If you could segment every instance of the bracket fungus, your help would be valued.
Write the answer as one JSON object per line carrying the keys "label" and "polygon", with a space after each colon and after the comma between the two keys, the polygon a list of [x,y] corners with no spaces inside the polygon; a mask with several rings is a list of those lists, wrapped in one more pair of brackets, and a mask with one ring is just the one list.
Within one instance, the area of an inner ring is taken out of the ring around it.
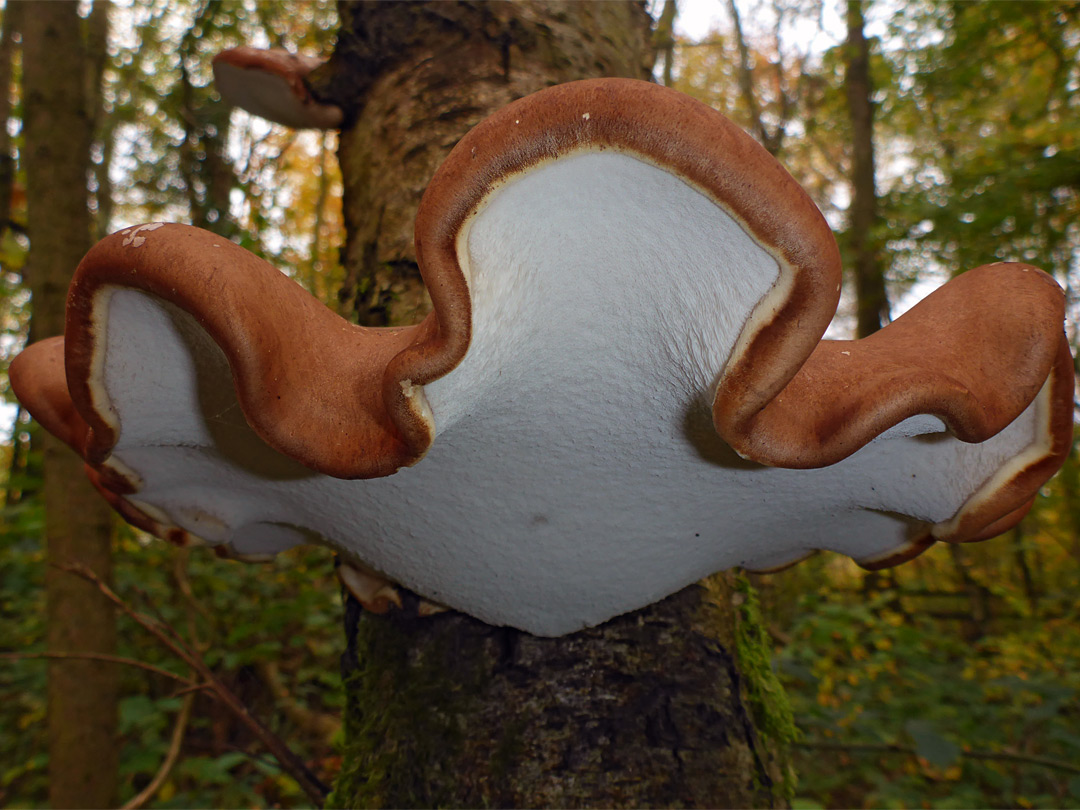
{"label": "bracket fungus", "polygon": [[297,129],[333,129],[342,126],[344,115],[342,109],[335,105],[320,102],[312,95],[305,82],[310,73],[324,63],[316,57],[293,53],[283,49],[261,49],[249,47],[238,47],[223,51],[215,57],[212,63],[215,85],[227,101],[265,119]]}
{"label": "bracket fungus", "polygon": [[31,346],[12,365],[12,385],[33,415],[85,457],[91,479],[127,520],[164,538],[205,541],[242,557],[262,557],[310,540],[340,551],[353,584],[377,610],[396,603],[392,582],[483,620],[543,635],[565,634],[653,602],[712,572],[736,566],[772,570],[825,548],[872,568],[908,560],[937,540],[960,542],[993,536],[1019,520],[1042,484],[1059,468],[1071,441],[1073,366],[1063,331],[1064,295],[1051,277],[1028,265],[996,263],[963,273],[875,335],[859,341],[821,340],[838,303],[842,271],[833,234],[807,195],[767,152],[719,113],[670,89],[631,80],[592,80],[553,87],[513,103],[474,128],[443,162],[423,197],[416,221],[416,255],[435,308],[419,326],[365,329],[342,320],[268,264],[219,236],[178,224],[148,224],[106,237],[81,261],[70,289],[65,337]]}

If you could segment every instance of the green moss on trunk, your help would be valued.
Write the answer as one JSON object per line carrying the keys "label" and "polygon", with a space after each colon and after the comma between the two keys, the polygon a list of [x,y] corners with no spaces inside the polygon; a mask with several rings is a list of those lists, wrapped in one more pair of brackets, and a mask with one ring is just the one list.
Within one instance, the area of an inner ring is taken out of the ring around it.
{"label": "green moss on trunk", "polygon": [[757,594],[749,580],[743,573],[734,576],[734,589],[737,614],[735,637],[735,649],[747,699],[757,731],[772,760],[771,771],[778,774],[784,798],[789,801],[794,797],[796,779],[790,760],[790,747],[799,737],[790,701],[772,665],[772,648],[762,616]]}

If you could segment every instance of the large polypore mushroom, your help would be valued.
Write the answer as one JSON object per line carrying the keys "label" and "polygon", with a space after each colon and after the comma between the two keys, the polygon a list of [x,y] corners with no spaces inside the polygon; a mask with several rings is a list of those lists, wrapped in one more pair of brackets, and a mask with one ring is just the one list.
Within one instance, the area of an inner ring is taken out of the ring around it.
{"label": "large polypore mushroom", "polygon": [[108,236],[85,257],[71,286],[65,339],[32,346],[12,366],[12,384],[31,412],[84,456],[94,482],[127,519],[163,537],[199,539],[241,555],[266,555],[309,540],[333,546],[356,566],[487,621],[550,636],[565,633],[652,602],[720,568],[776,568],[822,548],[841,552],[872,568],[909,559],[933,542],[980,539],[1012,526],[1063,459],[1071,437],[1073,371],[1063,331],[1063,295],[1052,279],[1029,265],[995,264],[962,274],[879,333],[861,341],[820,341],[838,302],[841,269],[832,233],[805,193],[763,149],[715,111],[668,89],[629,80],[597,80],[555,87],[514,103],[474,129],[443,164],[425,194],[416,222],[417,257],[434,304],[433,314],[413,328],[368,329],[345,323],[266,263],[218,236],[182,225],[147,224]]}

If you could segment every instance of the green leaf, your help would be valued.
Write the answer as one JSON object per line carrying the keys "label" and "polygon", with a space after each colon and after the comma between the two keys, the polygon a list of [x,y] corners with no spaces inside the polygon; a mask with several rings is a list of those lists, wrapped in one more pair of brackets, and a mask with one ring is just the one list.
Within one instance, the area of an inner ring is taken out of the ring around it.
{"label": "green leaf", "polygon": [[952,765],[960,756],[962,752],[959,746],[939,734],[931,723],[921,720],[909,720],[905,725],[905,729],[914,742],[917,755],[937,767],[943,768]]}
{"label": "green leaf", "polygon": [[1029,722],[1033,723],[1048,720],[1056,716],[1059,712],[1062,704],[1056,701],[1052,701],[1038,705],[1025,711],[1025,719]]}
{"label": "green leaf", "polygon": [[126,732],[141,726],[153,725],[160,712],[154,701],[144,695],[134,695],[120,700],[120,726],[122,731]]}
{"label": "green leaf", "polygon": [[1048,732],[1048,738],[1066,745],[1073,748],[1080,749],[1080,735],[1058,727],[1054,727]]}
{"label": "green leaf", "polygon": [[1080,776],[1073,776],[1068,783],[1068,787],[1071,795],[1075,798],[1080,799]]}

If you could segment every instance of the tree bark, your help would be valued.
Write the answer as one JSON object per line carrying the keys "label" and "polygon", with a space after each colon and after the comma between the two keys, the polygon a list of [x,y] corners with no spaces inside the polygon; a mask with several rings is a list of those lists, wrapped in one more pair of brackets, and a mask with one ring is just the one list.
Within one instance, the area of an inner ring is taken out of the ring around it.
{"label": "tree bark", "polygon": [[[76,2],[37,2],[23,7],[25,143],[34,336],[38,339],[63,333],[66,290],[73,270],[90,246],[91,228],[87,182],[93,121],[85,99],[85,51]],[[111,510],[86,481],[81,460],[52,436],[43,436],[47,557],[47,641],[50,652],[113,654],[117,646],[114,611],[94,586],[54,566],[80,562],[108,581],[111,573]],[[94,661],[56,660],[49,663],[48,708],[49,750],[49,802],[54,807],[107,807],[115,804],[117,781],[117,672],[113,665]]]}
{"label": "tree bark", "polygon": [[642,4],[633,2],[578,3],[525,0],[521,2],[347,3],[340,6],[342,26],[333,60],[311,83],[316,94],[345,108],[349,119],[338,148],[344,184],[343,211],[347,232],[342,258],[347,277],[339,296],[341,313],[371,327],[412,322],[425,316],[429,307],[414,258],[413,219],[418,201],[436,168],[459,138],[487,115],[519,97],[557,83],[603,75],[648,79],[654,54],[649,19]]}
{"label": "tree bark", "polygon": [[[329,805],[345,807],[478,806],[775,806],[785,802],[776,761],[757,733],[746,702],[735,648],[734,593],[722,586],[718,596],[697,585],[651,607],[567,637],[543,640],[509,628],[494,628],[458,613],[416,619],[417,598],[405,593],[406,610],[385,616],[366,614],[349,598],[345,626],[349,647],[343,661],[347,692],[345,761]],[[340,297],[342,310],[368,325],[398,324],[426,311],[413,249],[412,226],[418,201],[432,174],[458,139],[485,116],[520,96],[559,82],[606,75],[648,78],[654,53],[648,17],[640,3],[526,3],[360,3],[341,6],[342,29],[333,59],[310,79],[313,93],[346,109],[347,121],[340,143],[347,236],[343,259],[349,277]]]}
{"label": "tree bark", "polygon": [[327,806],[346,807],[773,807],[784,802],[769,759],[741,697],[742,683],[733,650],[734,607],[694,585],[661,602],[597,627],[559,638],[539,638],[507,628],[496,628],[457,613],[430,618],[409,617],[407,610],[385,617],[365,614],[351,598],[347,604],[346,629],[350,643],[341,665],[348,692],[345,765]]}
{"label": "tree bark", "polygon": [[852,131],[851,203],[849,221],[849,242],[852,254],[856,295],[857,337],[865,337],[880,329],[887,320],[889,308],[875,231],[878,220],[873,139],[873,88],[870,73],[870,50],[864,32],[863,0],[847,0],[847,39],[844,50],[846,66],[845,84]]}

